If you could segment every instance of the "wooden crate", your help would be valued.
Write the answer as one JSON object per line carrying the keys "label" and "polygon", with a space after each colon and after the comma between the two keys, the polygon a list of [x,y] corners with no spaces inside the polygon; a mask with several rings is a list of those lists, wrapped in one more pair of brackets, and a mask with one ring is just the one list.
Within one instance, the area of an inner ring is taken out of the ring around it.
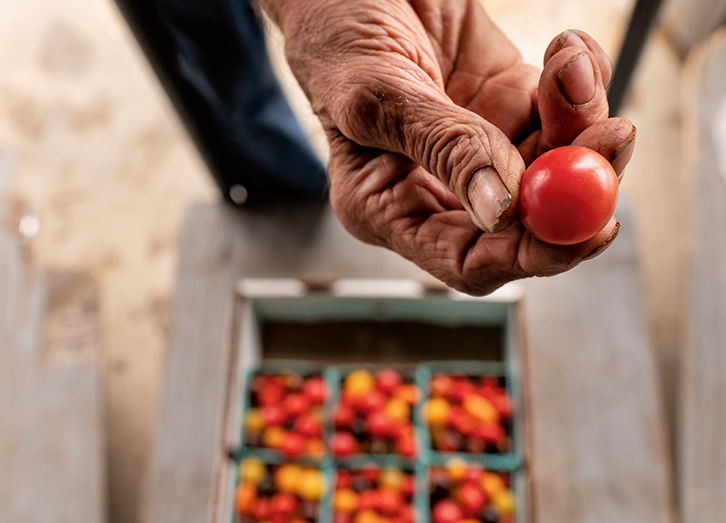
{"label": "wooden crate", "polygon": [[[413,280],[382,280],[360,279],[331,281],[322,289],[319,284],[312,288],[303,281],[294,279],[246,279],[238,282],[229,335],[230,368],[226,406],[225,447],[230,456],[239,456],[244,449],[242,424],[250,378],[256,369],[301,370],[318,368],[323,372],[332,369],[350,370],[363,367],[392,366],[418,372],[420,390],[426,394],[427,376],[433,371],[463,374],[505,376],[515,408],[512,431],[513,447],[506,455],[449,455],[420,448],[416,463],[393,456],[358,456],[352,460],[360,464],[371,462],[416,468],[443,463],[453,457],[461,457],[492,469],[511,473],[516,477],[517,523],[533,523],[534,517],[528,517],[525,456],[526,432],[521,384],[526,378],[522,373],[521,324],[518,317],[522,289],[512,284],[485,298],[472,298],[457,292],[426,289],[420,282]],[[231,523],[237,470],[233,459],[219,477],[218,496],[215,523]],[[419,436],[425,435],[424,421],[418,412],[416,422]],[[426,495],[419,499],[419,511],[424,512],[423,501],[429,500]],[[394,351],[375,353],[382,346]],[[336,382],[342,373],[335,372]]]}

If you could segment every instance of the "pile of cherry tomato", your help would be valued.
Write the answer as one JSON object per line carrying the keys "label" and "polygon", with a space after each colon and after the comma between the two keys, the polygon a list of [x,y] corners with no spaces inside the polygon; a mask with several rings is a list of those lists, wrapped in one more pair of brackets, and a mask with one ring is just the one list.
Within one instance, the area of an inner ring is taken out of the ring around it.
{"label": "pile of cherry tomato", "polygon": [[514,523],[515,500],[510,485],[510,474],[487,471],[482,468],[459,459],[453,459],[445,467],[433,465],[430,469],[430,491],[431,523]]}
{"label": "pile of cherry tomato", "polygon": [[291,459],[303,455],[320,457],[324,454],[322,409],[327,396],[326,383],[320,375],[306,376],[295,373],[273,374],[260,373],[255,376],[250,389],[251,397],[251,405],[245,416],[246,445],[250,447],[261,447],[279,450],[282,454]]}
{"label": "pile of cherry tomato", "polygon": [[365,369],[358,369],[348,374],[344,379],[340,398],[335,408],[334,415],[335,431],[331,438],[330,447],[335,456],[340,457],[356,454],[397,454],[408,457],[415,455],[416,449],[412,411],[420,393],[411,380],[396,370],[389,368],[381,368],[374,373]]}
{"label": "pile of cherry tomato", "polygon": [[381,468],[371,466],[358,470],[338,469],[335,492],[333,498],[333,523],[411,523],[415,521],[412,503],[414,488],[414,475],[396,468]]}
{"label": "pile of cherry tomato", "polygon": [[[260,372],[252,378],[248,408],[244,417],[244,440],[248,449],[239,465],[239,479],[235,494],[235,523],[412,523],[418,520],[413,502],[416,481],[412,459],[421,457],[414,425],[414,409],[422,393],[413,382],[412,375],[390,368],[358,368],[343,376],[337,402],[329,412],[324,409],[331,394],[321,373],[308,375],[291,372]],[[511,450],[512,402],[502,378],[436,373],[431,378],[427,401],[422,404],[422,428],[428,428],[434,459],[442,459],[440,452],[471,453],[507,453]],[[424,467],[429,479],[430,523],[514,523],[514,502],[509,473],[490,472],[459,457],[442,466]],[[397,455],[402,468],[374,465],[374,455]],[[324,467],[332,465],[335,470],[334,490],[326,495],[326,477],[316,463]],[[261,448],[278,450],[279,454],[272,464],[257,458]],[[332,518],[320,520],[321,502]]]}
{"label": "pile of cherry tomato", "polygon": [[247,458],[241,462],[239,469],[239,480],[235,496],[236,520],[241,523],[313,523],[317,521],[320,499],[324,493],[325,485],[323,474],[318,468],[289,463],[278,465],[267,465],[254,458]]}
{"label": "pile of cherry tomato", "polygon": [[511,438],[512,402],[500,379],[495,377],[474,377],[438,373],[432,377],[429,397],[423,411],[429,429],[433,450],[445,452],[497,453],[508,453],[511,448]]}

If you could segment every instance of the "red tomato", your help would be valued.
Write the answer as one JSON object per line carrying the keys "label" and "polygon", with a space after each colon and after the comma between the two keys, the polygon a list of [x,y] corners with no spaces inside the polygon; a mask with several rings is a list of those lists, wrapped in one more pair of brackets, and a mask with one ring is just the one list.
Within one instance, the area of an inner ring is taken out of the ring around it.
{"label": "red tomato", "polygon": [[280,447],[280,450],[286,457],[291,458],[297,457],[303,453],[305,448],[305,440],[302,435],[292,432],[288,432],[283,436]]}
{"label": "red tomato", "polygon": [[369,412],[372,411],[377,410],[382,408],[386,401],[386,397],[382,391],[378,390],[372,390],[362,398],[359,404],[362,409]]}
{"label": "red tomato", "polygon": [[389,395],[392,395],[394,391],[403,381],[401,375],[396,370],[388,368],[383,368],[378,371],[375,376],[376,384],[379,389]]}
{"label": "red tomato", "polygon": [[386,437],[391,435],[394,429],[394,425],[389,415],[384,410],[378,410],[370,413],[366,420],[366,428],[369,434],[375,437]]}
{"label": "red tomato", "polygon": [[392,517],[397,515],[404,501],[400,491],[388,488],[382,488],[378,490],[378,502],[377,509],[385,515]]}
{"label": "red tomato", "polygon": [[289,493],[276,493],[270,500],[270,512],[273,514],[291,515],[297,510],[299,502],[297,497]]}
{"label": "red tomato", "polygon": [[351,433],[347,432],[335,432],[331,437],[330,442],[330,446],[335,456],[346,456],[356,452],[358,445],[357,441]]}
{"label": "red tomato", "polygon": [[617,177],[611,165],[602,155],[590,149],[577,146],[566,146],[553,149],[540,156],[527,168],[520,182],[519,213],[523,224],[534,236],[545,242],[560,245],[571,245],[585,241],[596,235],[608,222],[615,210],[618,197],[618,184]]}
{"label": "red tomato", "polygon": [[283,408],[287,411],[290,416],[298,416],[310,408],[310,402],[308,398],[302,394],[294,393],[290,393],[282,401]]}
{"label": "red tomato", "polygon": [[295,430],[306,437],[313,438],[320,436],[322,428],[320,420],[314,415],[310,413],[304,413],[295,420],[294,425]]}
{"label": "red tomato", "polygon": [[433,523],[457,523],[463,519],[464,515],[462,509],[455,502],[450,499],[442,499],[435,504],[432,509],[432,519]]}
{"label": "red tomato", "polygon": [[486,503],[486,497],[484,493],[480,488],[477,483],[471,482],[466,482],[458,489],[457,496],[459,501],[466,515],[473,517],[478,516],[484,508]]}
{"label": "red tomato", "polygon": [[303,386],[303,392],[313,404],[324,404],[326,393],[326,388],[324,380],[319,377],[312,377],[307,380]]}
{"label": "red tomato", "polygon": [[334,416],[334,423],[337,428],[346,428],[350,426],[355,419],[355,413],[353,408],[351,405],[344,403],[340,403],[338,406]]}

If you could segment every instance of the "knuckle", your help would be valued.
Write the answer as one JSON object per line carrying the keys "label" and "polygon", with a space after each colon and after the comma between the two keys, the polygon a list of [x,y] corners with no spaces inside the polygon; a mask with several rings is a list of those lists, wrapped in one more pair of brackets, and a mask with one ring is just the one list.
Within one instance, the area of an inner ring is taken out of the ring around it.
{"label": "knuckle", "polygon": [[377,79],[368,78],[359,74],[356,78],[350,79],[343,87],[335,102],[338,109],[338,125],[343,133],[349,138],[362,145],[375,146],[386,146],[384,142],[393,143],[393,138],[400,135],[401,122],[396,109],[400,96],[393,87]]}
{"label": "knuckle", "polygon": [[421,157],[429,163],[425,168],[440,179],[454,192],[458,194],[465,194],[469,175],[477,169],[483,167],[488,164],[488,145],[482,135],[475,133],[473,126],[442,120],[428,132],[422,133],[425,150]]}
{"label": "knuckle", "polygon": [[426,167],[428,171],[438,176],[444,183],[449,185],[452,167],[456,164],[455,158],[468,149],[471,142],[470,137],[465,134],[465,130],[456,125],[447,125],[447,122],[442,122],[427,133],[422,134],[424,151],[421,157],[428,160],[428,165]]}

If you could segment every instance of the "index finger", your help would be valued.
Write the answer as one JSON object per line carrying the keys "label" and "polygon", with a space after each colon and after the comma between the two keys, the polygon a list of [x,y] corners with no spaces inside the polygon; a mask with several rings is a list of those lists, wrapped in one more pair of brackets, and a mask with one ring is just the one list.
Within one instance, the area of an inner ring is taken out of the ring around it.
{"label": "index finger", "polygon": [[[552,148],[570,144],[581,133],[596,122],[608,118],[608,106],[605,88],[605,80],[600,65],[601,60],[584,42],[577,34],[571,33],[566,43],[547,60],[540,78],[538,94],[538,106],[542,130],[537,149],[538,155]],[[548,49],[549,54],[558,47],[556,45],[552,50]],[[608,65],[606,73],[610,74]]]}

